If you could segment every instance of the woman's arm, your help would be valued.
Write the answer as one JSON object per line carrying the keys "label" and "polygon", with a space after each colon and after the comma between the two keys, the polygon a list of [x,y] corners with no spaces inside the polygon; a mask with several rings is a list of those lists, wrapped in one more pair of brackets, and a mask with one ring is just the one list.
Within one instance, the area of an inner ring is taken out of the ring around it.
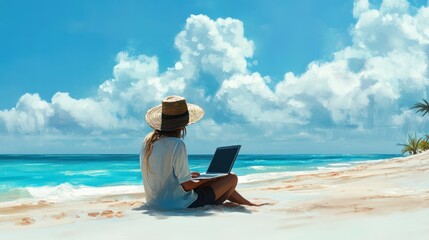
{"label": "woman's arm", "polygon": [[186,191],[188,191],[192,190],[209,181],[211,180],[209,179],[201,179],[197,180],[190,180],[181,184],[183,189]]}
{"label": "woman's arm", "polygon": [[[209,179],[201,179],[197,180],[190,180],[181,184],[183,189],[186,191],[189,191],[194,189],[200,186],[205,183],[209,182],[211,180]],[[199,176],[200,174],[197,172],[192,172],[191,174],[192,178],[195,178]]]}

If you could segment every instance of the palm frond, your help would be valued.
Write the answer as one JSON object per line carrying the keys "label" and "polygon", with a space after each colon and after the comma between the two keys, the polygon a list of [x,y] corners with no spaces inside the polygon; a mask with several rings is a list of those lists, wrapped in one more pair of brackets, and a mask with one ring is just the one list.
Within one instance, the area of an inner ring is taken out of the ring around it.
{"label": "palm frond", "polygon": [[409,135],[408,138],[407,143],[403,144],[397,144],[404,147],[402,149],[402,154],[409,153],[412,155],[413,154],[417,154],[420,149],[421,145],[420,144],[423,139],[421,138],[417,138],[415,134],[413,135],[415,136]]}
{"label": "palm frond", "polygon": [[429,102],[427,100],[423,99],[423,102],[419,102],[413,105],[410,109],[414,109],[418,110],[415,112],[417,113],[421,112],[423,117],[424,116],[428,113],[429,113]]}
{"label": "palm frond", "polygon": [[425,140],[421,140],[423,141],[420,141],[419,145],[419,149],[422,151],[424,151],[429,150],[429,142]]}

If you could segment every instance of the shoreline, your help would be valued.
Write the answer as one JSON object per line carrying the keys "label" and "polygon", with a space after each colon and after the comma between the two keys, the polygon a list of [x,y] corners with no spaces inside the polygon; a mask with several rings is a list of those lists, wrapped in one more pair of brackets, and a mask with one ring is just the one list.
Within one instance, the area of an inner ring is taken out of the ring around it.
{"label": "shoreline", "polygon": [[[143,236],[153,239],[166,238],[174,235],[161,229],[165,223],[173,223],[172,232],[187,228],[191,223],[195,225],[195,234],[203,234],[213,226],[222,226],[227,221],[231,229],[226,231],[232,236],[250,239],[256,239],[265,234],[275,239],[313,237],[323,236],[332,239],[345,239],[341,232],[356,231],[358,236],[348,236],[346,239],[358,239],[376,237],[402,239],[412,232],[413,239],[425,239],[429,234],[429,226],[424,225],[429,215],[429,152],[424,152],[416,155],[382,160],[348,167],[344,169],[305,173],[281,179],[270,179],[255,183],[240,183],[237,188],[240,193],[254,201],[261,202],[269,202],[274,205],[259,207],[248,207],[231,205],[199,208],[195,210],[171,211],[157,211],[144,208],[144,193],[96,195],[83,199],[55,202],[39,199],[35,202],[0,207],[0,229],[2,233],[2,239],[22,239],[30,237],[45,239],[90,239],[102,230],[104,239],[122,239],[126,237],[132,239]],[[362,227],[373,230],[361,234],[358,230]],[[179,238],[190,235],[184,233]],[[214,238],[220,237],[215,233]]]}
{"label": "shoreline", "polygon": [[[95,186],[90,186],[82,184],[76,185],[67,182],[56,185],[32,186],[0,189],[0,207],[5,206],[14,205],[17,203],[33,203],[39,200],[57,202],[64,201],[77,200],[85,198],[96,197],[101,195],[137,193],[144,191],[141,182],[129,184],[119,184]],[[263,172],[271,167],[258,165],[247,167],[255,170],[255,173],[241,174],[237,173],[239,180],[239,185],[247,186],[251,186],[263,184],[267,182],[279,181],[301,175],[343,170],[358,165],[388,160],[390,159],[377,159],[363,160],[354,159],[352,160],[344,160],[342,163],[337,161],[329,163],[329,162],[322,166],[313,166],[311,170],[307,166],[300,170],[295,169],[287,171],[277,170]],[[77,175],[85,173],[84,175],[96,172],[97,174],[102,171],[109,171],[107,170],[86,170],[77,172],[67,171],[60,172],[68,175]],[[302,156],[345,156],[354,154],[331,154],[327,155],[321,154],[305,154]],[[43,165],[48,163],[31,163],[31,165]],[[374,155],[393,155],[391,154],[371,154]],[[295,154],[283,155],[280,156],[297,155]],[[134,170],[126,170],[129,172],[134,172]],[[357,155],[361,159],[363,155]],[[278,154],[272,154],[274,157]],[[82,155],[86,157],[91,155]],[[275,165],[274,168],[280,168]],[[105,154],[110,156],[111,154]]]}

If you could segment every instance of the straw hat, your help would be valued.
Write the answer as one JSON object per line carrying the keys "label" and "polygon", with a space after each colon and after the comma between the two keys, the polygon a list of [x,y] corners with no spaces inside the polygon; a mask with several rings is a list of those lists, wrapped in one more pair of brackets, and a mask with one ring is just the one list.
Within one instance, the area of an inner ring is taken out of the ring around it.
{"label": "straw hat", "polygon": [[145,117],[146,122],[154,129],[162,131],[170,131],[178,129],[194,123],[201,119],[204,115],[203,109],[198,106],[194,104],[187,104],[186,99],[180,96],[167,96],[162,102],[162,104],[156,106],[148,110]]}

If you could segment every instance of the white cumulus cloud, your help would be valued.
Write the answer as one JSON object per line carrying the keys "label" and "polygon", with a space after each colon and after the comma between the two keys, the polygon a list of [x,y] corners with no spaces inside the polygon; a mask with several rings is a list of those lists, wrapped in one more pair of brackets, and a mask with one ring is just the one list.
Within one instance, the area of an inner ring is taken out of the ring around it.
{"label": "white cumulus cloud", "polygon": [[329,123],[328,127],[345,126],[360,129],[388,126],[394,127],[398,122],[397,116],[414,102],[426,97],[429,83],[428,64],[428,36],[429,26],[428,7],[419,8],[414,15],[410,13],[408,2],[384,0],[379,9],[370,8],[368,1],[355,1],[354,12],[357,22],[351,30],[352,44],[334,53],[332,60],[324,62],[315,61],[309,64],[307,69],[303,74],[286,73],[284,79],[276,84],[272,90],[257,73],[242,74],[239,78],[235,75],[226,80],[218,93],[219,101],[225,100],[228,107],[247,119],[256,123],[261,122],[276,124],[289,123],[305,124],[316,126],[321,122]]}
{"label": "white cumulus cloud", "polygon": [[52,105],[45,101],[41,99],[38,94],[29,94],[27,93],[20,97],[19,101],[13,109],[0,111],[0,119],[3,120],[5,126],[8,132],[12,132],[23,133],[23,134],[35,132],[44,132],[49,124],[49,119],[53,116],[54,112]]}
{"label": "white cumulus cloud", "polygon": [[408,131],[403,128],[411,123],[424,124],[424,120],[416,120],[409,108],[413,103],[427,97],[429,81],[429,9],[426,5],[410,12],[410,4],[404,0],[384,0],[378,9],[365,0],[357,0],[354,4],[353,14],[357,22],[350,28],[351,44],[332,54],[331,61],[312,61],[303,73],[286,72],[282,80],[273,83],[270,76],[250,71],[249,67],[257,63],[257,59],[252,59],[255,48],[254,42],[245,37],[243,21],[231,18],[219,18],[214,20],[204,15],[190,15],[184,27],[175,38],[175,46],[181,55],[167,70],[160,72],[157,56],[133,55],[127,52],[118,53],[112,78],[101,84],[96,95],[78,99],[74,98],[67,93],[57,92],[49,102],[41,99],[38,94],[24,94],[14,108],[0,111],[0,121],[7,132],[31,134],[47,131],[60,132],[88,131],[100,134],[104,132],[121,132],[125,134],[148,129],[144,122],[144,114],[148,108],[160,102],[165,96],[174,94],[183,95],[190,101],[201,105],[206,111],[206,116],[200,127],[196,126],[196,137],[203,139],[210,130],[217,136],[221,136],[224,129],[228,129],[242,138],[253,137],[255,133],[267,137],[286,135],[312,138],[312,134],[324,134],[332,138],[332,131],[339,129],[354,136],[388,128],[399,132]]}
{"label": "white cumulus cloud", "polygon": [[[191,100],[199,101],[211,98],[206,95],[209,90],[207,83],[198,79],[199,74],[203,72],[211,74],[220,82],[224,79],[219,76],[229,76],[235,73],[244,73],[248,70],[246,58],[253,56],[254,43],[244,38],[244,31],[242,21],[230,18],[213,20],[204,15],[191,15],[187,20],[184,29],[177,36],[175,40],[175,46],[181,52],[180,58],[172,67],[163,72],[159,71],[158,57],[141,55],[133,56],[126,52],[117,53],[117,63],[113,69],[113,78],[106,81],[99,86],[97,95],[79,99],[74,98],[65,92],[57,92],[49,102],[40,99],[38,95],[25,94],[14,109],[0,111],[0,116],[8,132],[18,132],[28,134],[37,133],[44,129],[63,132],[87,131],[91,132],[110,131],[139,131],[145,127],[144,114],[149,107],[159,103],[166,95],[188,95]],[[36,108],[36,104],[40,105],[43,103],[46,108],[44,112]],[[25,107],[28,101],[33,108]],[[26,100],[32,95],[34,100]]]}

